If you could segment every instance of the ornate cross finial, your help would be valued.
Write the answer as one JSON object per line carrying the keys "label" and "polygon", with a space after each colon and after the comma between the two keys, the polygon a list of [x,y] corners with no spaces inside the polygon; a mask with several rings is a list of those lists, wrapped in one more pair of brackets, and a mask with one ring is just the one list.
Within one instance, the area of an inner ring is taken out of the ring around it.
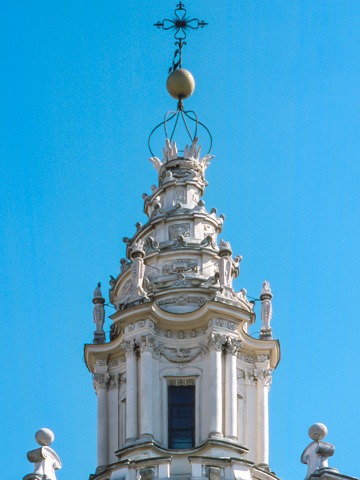
{"label": "ornate cross finial", "polygon": [[187,31],[190,29],[196,30],[194,29],[202,28],[209,24],[196,18],[190,19],[186,15],[186,11],[182,2],[179,2],[174,12],[174,17],[171,19],[163,19],[153,25],[164,30],[170,30],[175,31],[174,38],[176,39],[175,46],[179,47],[175,51],[172,67],[169,68],[169,72],[174,71],[178,68],[182,68],[182,47],[186,44],[185,39],[187,35]]}

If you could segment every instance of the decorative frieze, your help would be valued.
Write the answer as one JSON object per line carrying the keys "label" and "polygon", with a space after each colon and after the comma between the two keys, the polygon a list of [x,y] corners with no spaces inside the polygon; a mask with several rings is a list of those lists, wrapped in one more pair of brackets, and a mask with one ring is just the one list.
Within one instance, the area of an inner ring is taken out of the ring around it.
{"label": "decorative frieze", "polygon": [[216,319],[211,319],[208,323],[208,327],[217,326],[227,329],[231,330],[232,331],[236,331],[237,329],[237,325],[233,322],[218,318]]}
{"label": "decorative frieze", "polygon": [[169,227],[169,239],[172,240],[176,240],[179,236],[186,237],[190,237],[190,223],[181,223],[177,224],[171,225]]}
{"label": "decorative frieze", "polygon": [[194,360],[197,356],[206,351],[206,346],[201,344],[199,346],[186,348],[180,347],[169,347],[162,344],[157,344],[157,351],[162,355],[169,361],[175,363],[187,363]]}
{"label": "decorative frieze", "polygon": [[170,338],[179,338],[183,339],[190,338],[194,338],[205,335],[206,333],[206,328],[196,329],[178,331],[176,330],[170,330],[168,329],[166,330],[155,327],[154,332],[155,330],[155,334],[161,337]]}
{"label": "decorative frieze", "polygon": [[188,258],[183,259],[177,259],[170,263],[165,263],[162,268],[163,276],[167,276],[177,274],[181,272],[189,272],[198,273],[198,262]]}
{"label": "decorative frieze", "polygon": [[239,352],[237,356],[238,358],[239,359],[247,363],[251,364],[255,364],[256,360],[256,358],[250,355],[246,355]]}

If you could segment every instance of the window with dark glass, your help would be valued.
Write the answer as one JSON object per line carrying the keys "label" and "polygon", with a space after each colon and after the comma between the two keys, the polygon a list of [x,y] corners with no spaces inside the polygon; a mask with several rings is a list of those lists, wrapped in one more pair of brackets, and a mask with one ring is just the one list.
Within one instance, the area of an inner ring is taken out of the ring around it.
{"label": "window with dark glass", "polygon": [[194,447],[195,427],[195,386],[168,386],[168,444],[170,449],[186,449]]}

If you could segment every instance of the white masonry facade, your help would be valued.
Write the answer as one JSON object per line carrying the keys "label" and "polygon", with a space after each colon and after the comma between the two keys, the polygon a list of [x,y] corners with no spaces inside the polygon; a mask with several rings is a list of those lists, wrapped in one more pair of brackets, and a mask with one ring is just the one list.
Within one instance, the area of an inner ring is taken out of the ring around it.
{"label": "white masonry facade", "polygon": [[106,342],[103,329],[105,300],[98,285],[94,293],[94,343],[85,345],[85,362],[92,375],[97,398],[97,470],[90,478],[101,480],[121,480],[182,478],[201,479],[274,479],[269,467],[269,437],[268,396],[273,372],[280,359],[279,341],[273,339],[270,324],[272,312],[270,285],[265,281],[261,293],[261,331],[259,339],[248,335],[249,326],[255,322],[254,303],[248,300],[245,288],[235,293],[232,280],[238,276],[241,256],[234,256],[230,244],[220,238],[225,217],[212,209],[208,212],[202,199],[206,187],[205,172],[213,156],[202,156],[196,140],[182,152],[167,140],[162,162],[156,156],[150,159],[158,174],[158,184],[151,187],[151,195],[144,194],[144,212],[148,218],[146,225],[136,224],[136,234],[131,238],[123,238],[126,245],[126,259],[122,259],[120,271],[116,278],[111,277],[110,302],[116,308],[112,318],[110,342]]}

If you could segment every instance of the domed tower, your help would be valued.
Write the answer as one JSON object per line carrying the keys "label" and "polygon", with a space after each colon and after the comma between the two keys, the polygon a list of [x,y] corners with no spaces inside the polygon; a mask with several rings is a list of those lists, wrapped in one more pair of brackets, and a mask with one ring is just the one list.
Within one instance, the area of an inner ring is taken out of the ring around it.
{"label": "domed tower", "polygon": [[[116,310],[112,317],[110,341],[106,342],[103,332],[105,300],[98,285],[94,293],[94,320],[96,327],[93,344],[85,344],[85,362],[92,375],[98,403],[98,467],[92,479],[162,479],[175,477],[220,479],[249,478],[274,479],[269,467],[268,394],[272,373],[280,359],[279,341],[273,339],[270,326],[272,294],[268,282],[264,282],[260,297],[262,301],[262,326],[259,340],[248,335],[248,326],[255,322],[254,303],[249,302],[245,289],[235,292],[232,281],[239,275],[241,256],[233,256],[231,245],[220,237],[225,216],[217,215],[216,208],[208,212],[202,199],[207,183],[204,175],[212,157],[209,152],[202,154],[197,137],[198,128],[202,125],[195,116],[184,110],[183,100],[191,94],[195,85],[192,75],[181,67],[182,38],[176,37],[180,52],[176,52],[167,87],[170,94],[178,100],[178,110],[164,120],[166,133],[171,116],[176,122],[184,120],[190,139],[184,150],[179,150],[173,138],[177,130],[166,136],[162,160],[152,154],[150,160],[157,173],[157,184],[152,186],[150,195],[144,194],[144,212],[148,218],[144,225],[136,224],[137,230],[132,238],[124,238],[126,254],[117,277],[111,277],[110,302]],[[180,3],[175,13],[176,34],[185,32],[189,22],[201,27],[207,24],[186,18],[184,6]],[[186,119],[193,120],[196,134],[191,135]],[[164,27],[164,22],[158,22],[157,27]]]}

